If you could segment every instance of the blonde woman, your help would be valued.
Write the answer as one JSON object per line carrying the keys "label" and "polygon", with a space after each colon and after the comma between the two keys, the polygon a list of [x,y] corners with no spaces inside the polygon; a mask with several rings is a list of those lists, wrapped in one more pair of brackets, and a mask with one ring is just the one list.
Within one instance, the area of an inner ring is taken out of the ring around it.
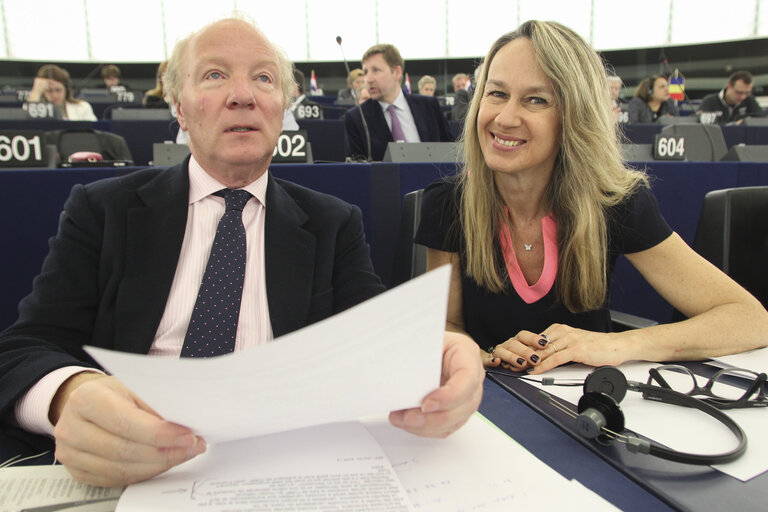
{"label": "blonde woman", "polygon": [[[465,163],[458,177],[435,182],[425,190],[421,225],[415,241],[428,247],[428,268],[453,263],[447,329],[467,333],[477,342],[485,364],[540,373],[573,360],[591,365],[616,365],[629,360],[693,360],[765,346],[768,314],[756,299],[688,247],[663,219],[643,173],[626,168],[621,158],[604,66],[594,50],[570,29],[557,23],[530,21],[496,41],[488,53],[462,134]],[[609,281],[618,255],[623,253],[668,302],[691,318],[682,322],[611,334],[608,306]]]}

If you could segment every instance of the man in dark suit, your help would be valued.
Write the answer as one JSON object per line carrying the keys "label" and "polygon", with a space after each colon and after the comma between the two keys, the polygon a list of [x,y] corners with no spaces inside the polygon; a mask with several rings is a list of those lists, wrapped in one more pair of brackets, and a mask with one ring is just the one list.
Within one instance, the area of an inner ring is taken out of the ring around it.
{"label": "man in dark suit", "polygon": [[[344,116],[346,132],[346,154],[353,159],[360,159],[378,161],[382,160],[389,142],[445,142],[454,141],[436,98],[428,96],[406,94],[401,90],[404,62],[397,48],[389,44],[380,44],[369,48],[365,53],[362,60],[364,74],[372,100],[377,101],[367,101],[349,110]],[[363,124],[361,115],[365,117],[370,138],[370,146]],[[399,133],[398,126],[402,129],[402,135],[394,136]],[[396,121],[392,120],[392,115],[396,115]]]}
{"label": "man in dark suit", "polygon": [[[74,187],[61,216],[58,231],[31,294],[21,302],[19,320],[0,335],[0,419],[33,432],[55,436],[56,456],[79,481],[102,486],[122,485],[150,478],[205,451],[206,443],[187,428],[162,419],[119,381],[104,374],[81,348],[87,344],[128,352],[178,357],[186,346],[196,299],[220,219],[225,214],[221,191],[247,198],[241,207],[245,264],[233,351],[255,346],[329,316],[378,294],[383,288],[372,267],[363,234],[360,210],[339,200],[272,177],[268,172],[293,84],[290,61],[250,24],[235,18],[215,22],[177,44],[164,79],[181,127],[189,132],[191,156],[182,164],[166,169],[148,169],[117,178]],[[422,408],[391,412],[390,422],[409,431],[428,436],[445,436],[460,426],[477,407],[482,391],[482,367],[477,349],[468,338],[446,334],[442,386],[425,397]]]}

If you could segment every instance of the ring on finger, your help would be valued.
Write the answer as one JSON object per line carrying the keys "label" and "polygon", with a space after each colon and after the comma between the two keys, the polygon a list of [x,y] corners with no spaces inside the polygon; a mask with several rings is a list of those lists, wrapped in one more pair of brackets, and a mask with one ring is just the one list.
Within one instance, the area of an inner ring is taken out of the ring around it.
{"label": "ring on finger", "polygon": [[553,352],[557,352],[559,350],[557,346],[556,346],[554,342],[550,342],[549,345],[553,350]]}
{"label": "ring on finger", "polygon": [[495,357],[495,351],[498,346],[499,345],[495,345],[488,348],[487,351],[492,359],[496,358]]}

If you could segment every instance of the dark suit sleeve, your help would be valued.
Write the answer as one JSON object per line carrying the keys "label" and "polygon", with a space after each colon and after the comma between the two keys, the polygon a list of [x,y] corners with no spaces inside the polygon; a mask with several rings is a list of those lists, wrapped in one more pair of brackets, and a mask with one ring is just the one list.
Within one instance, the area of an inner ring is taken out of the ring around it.
{"label": "dark suit sleeve", "polygon": [[439,131],[439,142],[452,142],[456,139],[451,135],[448,125],[447,118],[443,113],[437,99],[433,97],[432,100],[432,106],[438,123]]}
{"label": "dark suit sleeve", "polygon": [[375,272],[371,262],[369,248],[364,235],[361,210],[356,206],[349,204],[349,214],[347,220],[340,227],[336,240],[333,276],[333,288],[334,292],[333,307],[334,314],[360,303],[382,292],[384,287]]}
{"label": "dark suit sleeve", "polygon": [[102,243],[102,218],[92,209],[83,185],[75,185],[60,217],[58,234],[49,241],[50,249],[40,274],[34,281],[32,293],[22,300],[19,307],[19,319],[0,335],[0,418],[9,411],[17,399],[42,377],[54,369],[73,364],[95,366],[90,358],[80,348],[91,339],[98,301],[99,254]]}

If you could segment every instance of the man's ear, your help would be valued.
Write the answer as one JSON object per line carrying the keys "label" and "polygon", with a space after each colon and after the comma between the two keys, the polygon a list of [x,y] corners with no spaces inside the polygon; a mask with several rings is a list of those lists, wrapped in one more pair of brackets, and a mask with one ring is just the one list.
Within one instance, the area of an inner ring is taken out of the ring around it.
{"label": "man's ear", "polygon": [[186,124],[180,99],[176,99],[174,103],[175,108],[177,116],[177,120],[182,130],[187,131]]}

